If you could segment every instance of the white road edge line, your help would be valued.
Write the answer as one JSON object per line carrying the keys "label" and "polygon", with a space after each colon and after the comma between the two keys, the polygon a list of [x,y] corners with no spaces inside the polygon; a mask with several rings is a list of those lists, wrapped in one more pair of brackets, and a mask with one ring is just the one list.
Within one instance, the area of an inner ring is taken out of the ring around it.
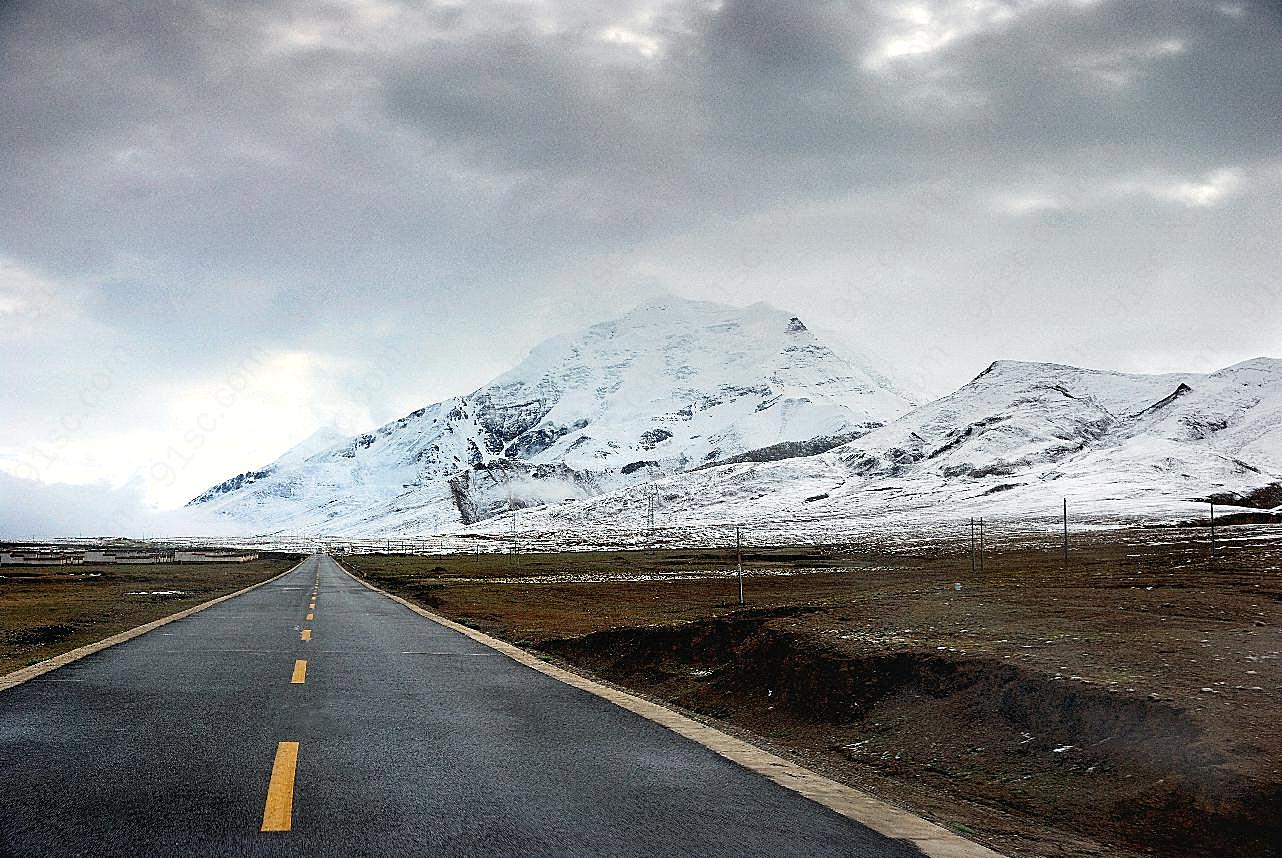
{"label": "white road edge line", "polygon": [[367,582],[331,557],[342,571],[367,588],[403,605],[426,619],[457,632],[549,677],[592,694],[671,730],[730,760],[889,838],[908,842],[931,858],[1005,858],[999,853],[966,839],[920,817],[818,774],[739,739],[647,700],[607,686],[549,664],[527,651],[436,614]]}
{"label": "white road edge line", "polygon": [[140,636],[167,624],[193,615],[275,581],[297,570],[309,558],[305,558],[293,567],[273,577],[182,611],[150,622],[87,645],[72,650],[10,673],[0,676],[0,692],[24,683],[32,679],[98,652]]}

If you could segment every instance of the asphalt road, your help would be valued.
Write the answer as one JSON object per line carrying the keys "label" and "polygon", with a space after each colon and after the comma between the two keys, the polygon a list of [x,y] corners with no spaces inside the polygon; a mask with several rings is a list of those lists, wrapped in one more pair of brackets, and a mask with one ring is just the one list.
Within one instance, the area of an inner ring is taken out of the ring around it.
{"label": "asphalt road", "polygon": [[914,847],[889,840],[641,717],[514,662],[359,585],[325,557],[315,556],[276,582],[0,693],[0,853],[7,855],[766,855],[921,856]]}

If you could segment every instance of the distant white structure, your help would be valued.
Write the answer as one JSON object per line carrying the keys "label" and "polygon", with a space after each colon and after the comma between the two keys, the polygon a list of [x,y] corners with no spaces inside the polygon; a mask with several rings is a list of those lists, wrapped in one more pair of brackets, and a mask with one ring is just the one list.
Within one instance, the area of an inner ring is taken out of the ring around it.
{"label": "distant white structure", "polygon": [[85,551],[83,557],[85,563],[119,564],[154,564],[174,562],[172,553],[161,551],[135,550],[96,549]]}
{"label": "distant white structure", "polygon": [[181,563],[200,563],[207,562],[230,563],[241,563],[257,560],[259,556],[257,552],[222,551],[214,549],[206,550],[179,550],[174,552],[174,561]]}
{"label": "distant white structure", "polygon": [[26,547],[0,550],[0,565],[17,566],[55,566],[93,564],[124,565],[148,565],[178,563],[242,563],[258,560],[259,553],[222,549],[169,550],[110,548],[95,548],[71,551],[63,549]]}
{"label": "distant white structure", "polygon": [[85,561],[79,555],[53,551],[31,550],[0,551],[0,565],[50,566],[79,565]]}

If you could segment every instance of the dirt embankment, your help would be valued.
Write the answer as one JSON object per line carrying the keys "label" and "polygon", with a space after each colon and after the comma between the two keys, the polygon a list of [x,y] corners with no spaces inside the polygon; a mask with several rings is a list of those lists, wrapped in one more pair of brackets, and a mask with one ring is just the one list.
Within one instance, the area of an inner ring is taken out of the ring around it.
{"label": "dirt embankment", "polygon": [[1046,820],[1086,836],[1172,856],[1258,856],[1275,854],[1282,837],[1282,794],[1276,785],[1243,780],[1184,710],[1166,702],[1122,696],[1078,682],[1052,678],[998,659],[912,651],[851,654],[789,630],[782,621],[807,609],[756,612],[665,627],[613,629],[575,638],[543,642],[541,648],[585,669],[707,715],[740,724],[763,735],[834,752],[927,790],[993,805]]}

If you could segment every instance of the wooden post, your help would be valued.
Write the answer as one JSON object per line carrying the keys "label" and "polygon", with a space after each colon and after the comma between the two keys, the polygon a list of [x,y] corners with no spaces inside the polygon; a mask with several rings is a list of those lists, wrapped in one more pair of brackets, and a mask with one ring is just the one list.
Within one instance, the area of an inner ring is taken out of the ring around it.
{"label": "wooden post", "polygon": [[1067,509],[1067,501],[1064,497],[1063,506],[1063,560],[1066,568],[1068,564],[1068,532]]}

